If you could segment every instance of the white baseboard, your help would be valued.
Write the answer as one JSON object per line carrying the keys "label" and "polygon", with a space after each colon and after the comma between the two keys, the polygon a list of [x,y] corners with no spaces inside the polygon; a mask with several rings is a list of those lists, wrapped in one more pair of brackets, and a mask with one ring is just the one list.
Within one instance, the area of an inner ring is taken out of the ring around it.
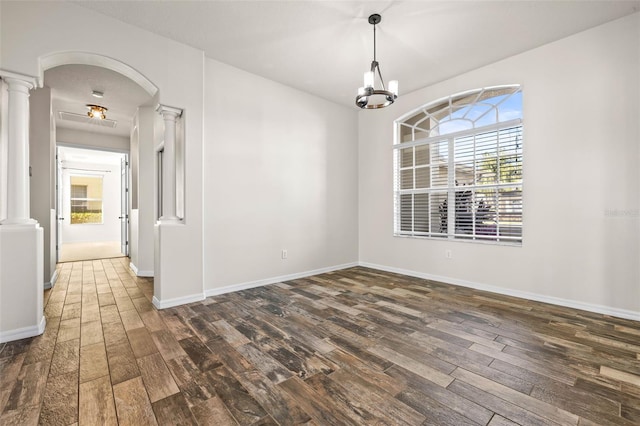
{"label": "white baseboard", "polygon": [[139,270],[131,261],[129,266],[137,276],[142,277],[154,277],[154,271],[151,271]]}
{"label": "white baseboard", "polygon": [[163,300],[161,301],[154,296],[153,295],[152,301],[153,305],[158,309],[164,309],[173,307],[194,302],[201,301],[205,299],[205,295],[203,293],[170,299]]}
{"label": "white baseboard", "polygon": [[601,305],[560,298],[500,287],[458,279],[419,272],[382,265],[365,262],[359,262],[360,266],[431,280],[495,293],[505,295],[567,307],[631,320],[640,321],[640,312]]}
{"label": "white baseboard", "polygon": [[46,326],[46,320],[44,316],[43,316],[39,324],[33,326],[12,330],[0,332],[0,343],[3,343],[41,335],[44,331]]}
{"label": "white baseboard", "polygon": [[358,266],[358,262],[354,262],[350,263],[338,265],[303,272],[280,276],[249,282],[237,284],[205,290],[206,297],[209,297],[238,291],[253,288],[264,286],[290,280],[297,279],[319,274],[348,268]]}
{"label": "white baseboard", "polygon": [[58,272],[56,268],[53,273],[50,279],[50,281],[44,283],[44,289],[47,290],[53,288],[56,282],[58,277]]}

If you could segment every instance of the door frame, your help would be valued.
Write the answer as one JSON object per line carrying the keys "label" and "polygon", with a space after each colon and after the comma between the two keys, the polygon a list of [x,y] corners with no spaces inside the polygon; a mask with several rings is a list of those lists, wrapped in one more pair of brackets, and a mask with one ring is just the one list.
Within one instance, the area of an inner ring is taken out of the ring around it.
{"label": "door frame", "polygon": [[129,252],[130,218],[129,198],[130,186],[130,172],[129,153],[125,153],[121,160],[121,172],[120,199],[121,201],[120,214],[119,218],[121,222],[121,253],[129,258],[130,253]]}
{"label": "door frame", "polygon": [[124,198],[126,203],[124,208],[126,212],[125,216],[126,224],[125,223],[126,230],[124,237],[124,244],[122,244],[123,240],[123,228],[122,224],[120,233],[121,243],[121,248],[124,246],[126,250],[122,254],[129,257],[130,215],[130,205],[129,201],[130,185],[130,151],[107,147],[85,145],[62,142],[56,142],[55,158],[56,164],[56,181],[55,185],[56,209],[56,263],[60,262],[60,254],[62,242],[62,221],[65,219],[63,215],[64,209],[62,204],[63,200],[62,163],[59,150],[61,148],[72,148],[108,152],[119,154],[123,154],[126,165],[126,186],[124,192],[121,185],[121,192],[120,196],[121,202],[121,206],[120,211],[123,212],[122,201]]}

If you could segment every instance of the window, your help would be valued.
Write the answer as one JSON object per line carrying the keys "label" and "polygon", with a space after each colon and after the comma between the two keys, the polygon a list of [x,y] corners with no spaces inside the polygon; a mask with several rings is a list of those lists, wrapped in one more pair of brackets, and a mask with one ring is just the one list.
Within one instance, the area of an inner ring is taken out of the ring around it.
{"label": "window", "polygon": [[70,176],[71,185],[70,196],[71,212],[71,224],[103,224],[103,219],[102,203],[103,181],[102,177],[86,176]]}
{"label": "window", "polygon": [[519,86],[502,86],[476,90],[452,96],[425,106],[396,121],[394,152],[395,227],[394,232],[396,236],[426,237],[522,243],[522,168],[523,154],[522,93]]}

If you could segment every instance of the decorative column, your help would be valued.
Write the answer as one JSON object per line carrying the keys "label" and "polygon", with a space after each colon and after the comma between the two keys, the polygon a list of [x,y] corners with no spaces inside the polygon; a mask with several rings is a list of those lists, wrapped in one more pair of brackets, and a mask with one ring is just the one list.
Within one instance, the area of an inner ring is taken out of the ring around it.
{"label": "decorative column", "polygon": [[1,223],[2,225],[21,224],[35,224],[36,220],[30,219],[29,148],[29,91],[35,87],[35,79],[28,77],[0,71],[0,76],[8,84],[8,115],[7,126],[8,130],[7,169],[7,217]]}
{"label": "decorative column", "polygon": [[162,115],[164,120],[164,144],[162,162],[162,215],[159,221],[166,222],[178,221],[179,219],[176,215],[176,157],[175,153],[176,135],[176,120],[182,115],[182,110],[180,109],[163,105],[159,105],[156,111]]}
{"label": "decorative column", "polygon": [[29,137],[29,90],[36,86],[34,78],[0,70],[0,77],[8,85],[7,110],[2,115],[3,124],[7,130],[0,139],[0,143],[6,144],[7,166],[6,210],[7,216],[0,224],[0,343],[35,336],[44,332],[46,321],[43,314],[44,269],[43,264],[44,233],[37,221],[30,218]]}

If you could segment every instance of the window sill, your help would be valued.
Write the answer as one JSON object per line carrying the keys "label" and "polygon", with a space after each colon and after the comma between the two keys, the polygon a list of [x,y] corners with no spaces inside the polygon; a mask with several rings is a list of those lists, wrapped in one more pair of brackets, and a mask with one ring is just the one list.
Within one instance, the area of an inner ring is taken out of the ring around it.
{"label": "window sill", "polygon": [[488,239],[471,239],[448,237],[423,236],[400,234],[394,233],[393,237],[410,239],[427,240],[447,242],[462,243],[468,243],[484,245],[496,245],[500,246],[521,247],[523,245],[522,241],[495,241]]}

